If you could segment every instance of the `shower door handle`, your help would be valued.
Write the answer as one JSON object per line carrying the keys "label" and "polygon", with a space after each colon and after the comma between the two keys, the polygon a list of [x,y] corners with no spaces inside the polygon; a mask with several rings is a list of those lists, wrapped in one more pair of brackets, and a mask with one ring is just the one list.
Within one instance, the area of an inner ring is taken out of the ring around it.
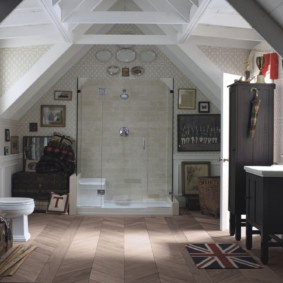
{"label": "shower door handle", "polygon": [[143,150],[145,150],[145,138],[143,138]]}

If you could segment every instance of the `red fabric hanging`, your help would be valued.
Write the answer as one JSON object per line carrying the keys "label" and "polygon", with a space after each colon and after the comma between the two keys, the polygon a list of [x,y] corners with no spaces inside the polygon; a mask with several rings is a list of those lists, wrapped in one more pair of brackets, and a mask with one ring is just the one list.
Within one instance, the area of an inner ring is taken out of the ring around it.
{"label": "red fabric hanging", "polygon": [[270,70],[270,79],[274,80],[277,79],[278,79],[278,54],[276,53],[271,53],[267,54],[263,54],[264,60],[264,62],[263,67],[261,72],[264,76],[267,72],[269,68]]}
{"label": "red fabric hanging", "polygon": [[273,79],[278,79],[278,54],[276,53],[271,53],[270,56],[270,66],[271,64],[270,71],[270,79],[275,80]]}

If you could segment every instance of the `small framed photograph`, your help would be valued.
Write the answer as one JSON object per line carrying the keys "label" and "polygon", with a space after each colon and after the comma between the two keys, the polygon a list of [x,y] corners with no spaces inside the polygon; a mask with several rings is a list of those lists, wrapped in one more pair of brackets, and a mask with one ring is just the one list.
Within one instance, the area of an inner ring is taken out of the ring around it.
{"label": "small framed photograph", "polygon": [[129,77],[130,70],[128,69],[130,68],[125,67],[123,68],[122,69],[122,77]]}
{"label": "small framed photograph", "polygon": [[181,109],[185,109],[192,110],[196,109],[196,89],[179,89],[178,92],[179,97],[178,98],[178,108]]}
{"label": "small framed photograph", "polygon": [[198,109],[199,113],[209,113],[210,111],[210,102],[206,101],[200,101],[198,104]]}
{"label": "small framed photograph", "polygon": [[64,100],[64,101],[68,100],[72,100],[72,91],[54,91],[54,100]]}
{"label": "small framed photograph", "polygon": [[198,177],[210,176],[210,162],[182,162],[182,189],[183,195],[198,195]]}
{"label": "small framed photograph", "polygon": [[66,106],[64,105],[41,105],[41,127],[65,127],[66,117]]}
{"label": "small framed photograph", "polygon": [[36,123],[29,123],[29,131],[32,132],[37,132],[38,130],[38,124]]}
{"label": "small framed photograph", "polygon": [[11,154],[18,154],[19,152],[19,137],[17,136],[11,136],[11,146],[10,144],[11,150]]}
{"label": "small framed photograph", "polygon": [[10,141],[10,130],[9,129],[5,129],[5,141]]}
{"label": "small framed photograph", "polygon": [[8,155],[9,153],[9,147],[8,146],[4,146],[4,155]]}

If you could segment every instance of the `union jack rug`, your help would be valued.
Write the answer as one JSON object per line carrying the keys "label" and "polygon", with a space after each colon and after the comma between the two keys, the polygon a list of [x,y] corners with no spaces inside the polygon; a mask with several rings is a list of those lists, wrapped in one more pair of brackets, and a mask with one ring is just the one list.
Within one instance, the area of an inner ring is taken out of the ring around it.
{"label": "union jack rug", "polygon": [[236,244],[214,244],[187,244],[186,247],[194,262],[199,269],[255,269],[262,268],[246,251]]}

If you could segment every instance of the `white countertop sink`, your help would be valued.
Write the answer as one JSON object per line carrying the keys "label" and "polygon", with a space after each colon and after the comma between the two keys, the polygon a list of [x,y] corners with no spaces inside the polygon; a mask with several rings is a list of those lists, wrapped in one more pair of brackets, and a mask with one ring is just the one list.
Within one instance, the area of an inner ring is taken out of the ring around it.
{"label": "white countertop sink", "polygon": [[283,177],[283,165],[272,165],[270,166],[244,166],[244,170],[249,173],[264,177]]}

